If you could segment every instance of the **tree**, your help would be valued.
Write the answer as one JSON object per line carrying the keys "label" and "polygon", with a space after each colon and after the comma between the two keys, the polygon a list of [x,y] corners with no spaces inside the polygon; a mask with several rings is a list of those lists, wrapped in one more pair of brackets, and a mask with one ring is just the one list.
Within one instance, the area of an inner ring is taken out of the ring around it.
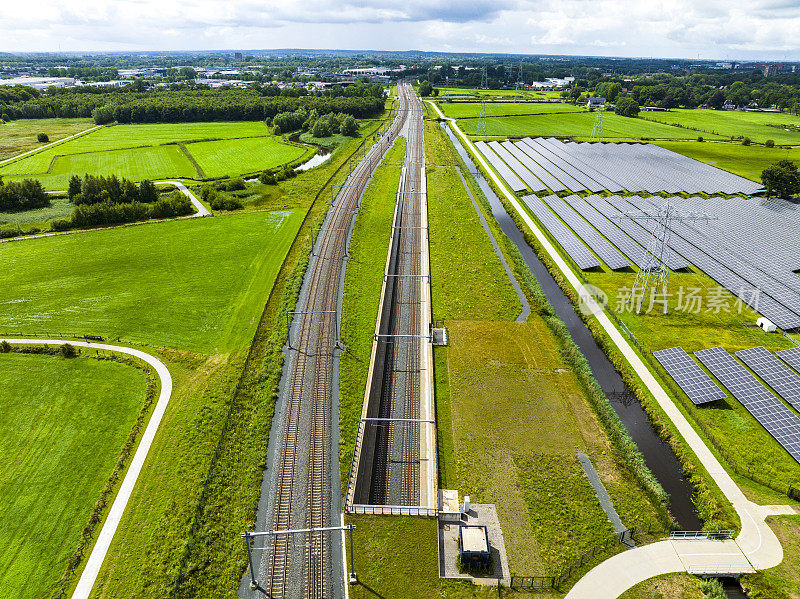
{"label": "tree", "polygon": [[744,137],[742,140],[742,145],[746,146],[750,146],[751,144],[751,139],[748,137]]}
{"label": "tree", "polygon": [[153,203],[157,201],[159,196],[158,191],[152,181],[146,179],[141,181],[138,187],[138,198],[140,202],[147,203]]}
{"label": "tree", "polygon": [[791,161],[787,160],[782,160],[768,167],[762,171],[761,178],[764,186],[767,192],[767,197],[771,197],[773,193],[779,197],[787,199],[796,194],[800,193],[800,176],[797,165]]}
{"label": "tree", "polygon": [[707,103],[710,107],[718,110],[721,109],[725,101],[725,97],[724,93],[720,90],[718,90],[708,99]]}
{"label": "tree", "polygon": [[427,97],[431,95],[433,88],[432,84],[428,80],[424,80],[420,82],[419,89],[420,96]]}
{"label": "tree", "polygon": [[358,135],[358,125],[355,119],[351,115],[347,115],[342,121],[340,128],[340,134],[347,136],[354,137]]}
{"label": "tree", "polygon": [[49,136],[45,133],[42,132],[37,135],[37,138],[40,143],[45,143],[49,142]]}
{"label": "tree", "polygon": [[632,98],[627,96],[622,96],[617,99],[614,110],[616,114],[628,117],[637,117],[640,109],[639,104]]}
{"label": "tree", "polygon": [[774,140],[770,139],[769,139],[765,141],[765,146],[769,148],[773,148],[775,145],[775,144]]}
{"label": "tree", "polygon": [[65,343],[59,347],[59,351],[61,356],[65,358],[72,358],[77,357],[78,353],[75,347],[69,343]]}
{"label": "tree", "polygon": [[314,124],[311,130],[312,136],[316,138],[325,138],[330,136],[332,132],[326,119],[320,117]]}
{"label": "tree", "polygon": [[68,187],[68,199],[71,200],[77,195],[81,193],[81,187],[82,183],[81,178],[77,175],[72,175],[69,180]]}

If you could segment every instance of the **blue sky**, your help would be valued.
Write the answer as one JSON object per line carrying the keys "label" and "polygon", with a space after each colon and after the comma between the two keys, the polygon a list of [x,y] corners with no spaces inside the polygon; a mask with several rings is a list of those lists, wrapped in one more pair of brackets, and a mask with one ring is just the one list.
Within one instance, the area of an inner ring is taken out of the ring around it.
{"label": "blue sky", "polygon": [[328,0],[236,0],[229,2],[214,0],[33,0],[5,4],[0,22],[0,51],[166,50],[256,49],[284,47],[527,53],[536,54],[576,54],[731,59],[800,60],[800,0],[751,0],[745,3],[716,0],[445,0],[383,0],[356,2]]}

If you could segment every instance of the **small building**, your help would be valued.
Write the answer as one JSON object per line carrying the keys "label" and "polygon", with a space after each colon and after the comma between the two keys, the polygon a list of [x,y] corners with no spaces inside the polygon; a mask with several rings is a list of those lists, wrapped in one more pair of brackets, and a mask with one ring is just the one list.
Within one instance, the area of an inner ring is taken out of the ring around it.
{"label": "small building", "polygon": [[606,104],[606,99],[598,97],[590,97],[587,101],[586,108],[590,110],[599,109],[604,109]]}
{"label": "small building", "polygon": [[768,319],[764,317],[758,317],[756,324],[766,332],[770,333],[771,332],[775,332],[777,328],[775,324]]}
{"label": "small building", "polygon": [[461,519],[461,512],[459,502],[459,494],[457,490],[439,489],[439,520],[444,523],[458,523]]}
{"label": "small building", "polygon": [[467,567],[479,567],[489,564],[491,555],[490,550],[487,527],[483,525],[461,525],[459,531],[459,558],[462,564]]}

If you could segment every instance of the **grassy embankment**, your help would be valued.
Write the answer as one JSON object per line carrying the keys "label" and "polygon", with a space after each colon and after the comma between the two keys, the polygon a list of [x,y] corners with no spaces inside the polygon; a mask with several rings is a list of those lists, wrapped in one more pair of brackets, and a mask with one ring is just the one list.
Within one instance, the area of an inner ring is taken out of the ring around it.
{"label": "grassy embankment", "polygon": [[[37,149],[50,143],[59,141],[67,137],[88,129],[94,126],[93,120],[86,118],[55,118],[51,119],[25,119],[13,120],[0,125],[0,162],[20,154]],[[37,140],[38,133],[45,133],[49,138],[49,142],[42,143]]]}
{"label": "grassy embankment", "polygon": [[[566,103],[556,102],[542,103],[522,103],[497,102],[485,104],[485,111],[486,117],[492,117],[518,115],[535,115],[557,113],[575,113],[586,112],[585,108]],[[447,117],[462,119],[478,118],[480,114],[480,103],[467,102],[449,103],[439,101],[439,107]]]}
{"label": "grassy embankment", "polygon": [[768,522],[780,540],[783,547],[784,555],[783,562],[774,568],[751,575],[745,575],[742,580],[743,587],[751,599],[797,599],[800,595],[800,539],[800,516],[783,516],[768,518]]}
{"label": "grassy embankment", "polygon": [[763,143],[771,138],[776,144],[793,145],[800,145],[800,116],[783,113],[768,113],[733,111],[721,111],[706,109],[677,109],[666,112],[639,113],[641,118],[686,128],[696,132],[695,137],[701,135],[705,137],[707,133],[719,135],[729,138],[738,138],[749,137],[753,142]]}
{"label": "grassy embankment", "polygon": [[699,578],[686,574],[671,574],[652,578],[636,585],[621,595],[618,599],[704,599],[706,596],[701,589],[702,582]]}
{"label": "grassy embankment", "polygon": [[7,353],[0,356],[0,453],[8,458],[0,462],[0,531],[0,584],[6,597],[38,596],[55,582],[80,541],[81,533],[130,433],[146,395],[147,375],[141,370],[118,362],[82,357],[70,359],[55,356]]}
{"label": "grassy embankment", "polygon": [[[659,518],[604,433],[554,335],[538,313],[526,323],[513,323],[520,306],[453,167],[459,161],[437,125],[428,123],[426,133],[434,318],[447,321],[451,346],[434,350],[440,472],[440,487],[457,488],[475,501],[497,504],[512,572],[519,574],[550,574],[612,534],[611,528],[576,460],[576,446],[590,453],[623,518],[630,525],[659,526]],[[403,565],[380,551],[384,539],[400,541],[395,518],[358,517],[351,520],[383,541],[377,543],[356,535],[367,548],[358,551],[360,577],[372,591],[380,594],[401,587],[408,597],[483,591],[437,580],[434,539],[417,539],[416,548],[397,553]],[[400,575],[416,580],[413,594],[400,584]],[[428,535],[434,536],[436,526],[430,523]],[[504,240],[490,220],[496,236]]]}
{"label": "grassy embankment", "polygon": [[548,90],[519,90],[519,93],[514,90],[498,90],[471,88],[453,87],[447,87],[439,85],[438,88],[440,97],[446,94],[457,96],[473,96],[477,98],[485,97],[487,99],[499,99],[507,101],[513,100],[514,95],[518,94],[521,99],[529,101],[561,101],[561,92]]}
{"label": "grassy embankment", "polygon": [[9,163],[0,168],[0,174],[10,180],[32,177],[38,179],[49,190],[65,190],[69,177],[75,174],[116,175],[134,180],[167,178],[196,179],[239,175],[270,168],[299,159],[311,151],[300,146],[288,145],[270,134],[265,123],[253,122],[114,125],[101,128],[86,135]]}
{"label": "grassy embankment", "polygon": [[[23,289],[12,305],[25,305],[27,297],[35,300],[36,309],[17,311],[14,331],[34,332],[43,330],[43,323],[65,328],[51,333],[92,332],[159,346],[149,350],[166,361],[175,382],[173,398],[100,574],[98,591],[102,596],[161,597],[172,591],[192,593],[185,581],[189,579],[204,588],[233,590],[244,567],[238,533],[252,523],[272,409],[273,393],[280,370],[280,346],[284,337],[282,309],[289,307],[301,278],[308,249],[309,227],[315,226],[326,206],[325,194],[308,216],[281,270],[277,272],[293,236],[276,237],[275,228],[280,220],[296,229],[314,198],[361,141],[357,138],[336,152],[329,163],[284,183],[284,204],[299,208],[299,217],[256,213],[104,231],[22,242],[0,246],[0,252],[15,252],[12,269],[6,269],[4,289]],[[69,266],[73,277],[59,276],[66,262],[77,260],[84,268]],[[242,368],[252,339],[254,343],[246,374],[239,384]],[[83,238],[82,246],[67,254],[60,250],[61,244],[73,245]],[[48,256],[32,250],[42,243],[51,244]],[[230,535],[211,533],[222,521]],[[208,550],[214,559],[196,555],[199,550]],[[103,266],[108,261],[119,263],[116,270]],[[10,272],[25,279],[9,281]],[[62,572],[52,571],[55,581]],[[75,301],[64,304],[62,296]]]}

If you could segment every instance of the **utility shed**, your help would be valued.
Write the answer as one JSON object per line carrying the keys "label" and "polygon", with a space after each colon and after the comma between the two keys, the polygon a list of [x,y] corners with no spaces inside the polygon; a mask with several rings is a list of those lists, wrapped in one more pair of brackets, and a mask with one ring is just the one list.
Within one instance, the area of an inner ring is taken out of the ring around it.
{"label": "utility shed", "polygon": [[490,562],[490,550],[488,536],[487,527],[482,525],[461,525],[459,532],[460,558],[462,564],[466,566],[472,566],[486,564]]}
{"label": "utility shed", "polygon": [[443,522],[456,523],[460,522],[461,518],[461,513],[459,505],[459,496],[457,490],[439,489],[439,520]]}

